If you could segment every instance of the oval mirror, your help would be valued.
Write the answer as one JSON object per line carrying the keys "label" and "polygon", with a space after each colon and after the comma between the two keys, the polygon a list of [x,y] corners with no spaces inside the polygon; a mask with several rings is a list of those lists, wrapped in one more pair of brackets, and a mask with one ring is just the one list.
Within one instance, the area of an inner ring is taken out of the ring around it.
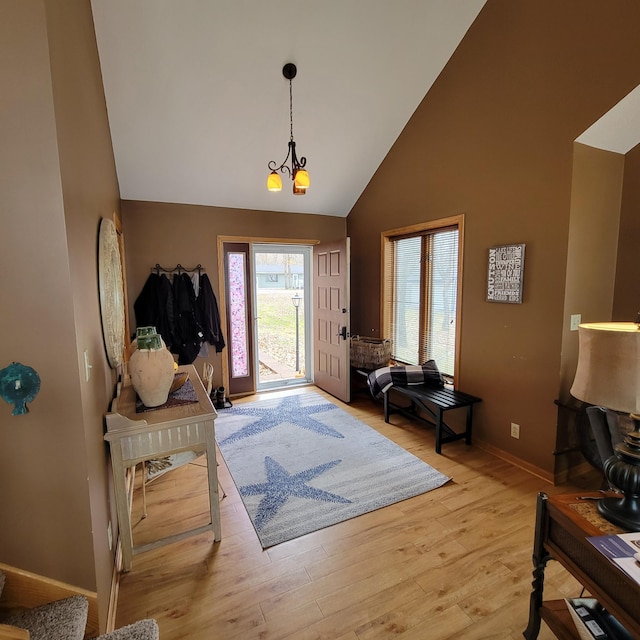
{"label": "oval mirror", "polygon": [[116,227],[112,220],[103,218],[100,225],[98,258],[99,266],[99,288],[103,335],[110,367],[115,368],[121,365],[124,359],[125,333],[124,287],[120,252]]}

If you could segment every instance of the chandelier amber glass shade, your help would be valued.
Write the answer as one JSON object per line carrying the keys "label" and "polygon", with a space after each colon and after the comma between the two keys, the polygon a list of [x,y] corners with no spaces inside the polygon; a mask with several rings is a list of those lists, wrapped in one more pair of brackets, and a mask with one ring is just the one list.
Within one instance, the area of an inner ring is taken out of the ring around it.
{"label": "chandelier amber glass shade", "polygon": [[295,187],[299,189],[306,190],[310,184],[310,180],[308,172],[304,169],[299,169],[295,174],[294,181]]}
{"label": "chandelier amber glass shade", "polygon": [[267,190],[274,192],[278,192],[282,190],[282,181],[280,175],[276,171],[272,171],[269,175],[267,179]]}

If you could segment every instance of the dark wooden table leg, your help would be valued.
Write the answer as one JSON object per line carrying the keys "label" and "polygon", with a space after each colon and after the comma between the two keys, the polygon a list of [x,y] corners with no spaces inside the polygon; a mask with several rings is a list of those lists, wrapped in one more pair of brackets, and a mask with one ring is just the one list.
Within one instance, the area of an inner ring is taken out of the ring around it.
{"label": "dark wooden table leg", "polygon": [[437,454],[441,454],[442,438],[442,420],[443,412],[441,408],[436,406],[436,418],[435,425],[436,437],[435,450]]}
{"label": "dark wooden table leg", "polygon": [[545,493],[539,492],[537,500],[535,534],[534,540],[532,562],[533,560],[533,578],[532,585],[533,589],[530,598],[530,605],[528,626],[522,635],[528,640],[536,640],[538,636],[541,624],[540,609],[543,601],[544,571],[550,556],[545,549],[543,543],[545,520],[546,502],[548,497]]}
{"label": "dark wooden table leg", "polygon": [[469,404],[467,408],[466,424],[465,439],[465,444],[470,445],[472,444],[472,432],[473,408],[473,404]]}

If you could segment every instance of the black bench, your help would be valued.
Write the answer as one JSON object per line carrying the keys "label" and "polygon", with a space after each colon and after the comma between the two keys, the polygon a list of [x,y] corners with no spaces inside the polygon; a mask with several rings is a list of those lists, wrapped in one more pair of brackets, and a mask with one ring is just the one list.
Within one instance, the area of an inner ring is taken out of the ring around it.
{"label": "black bench", "polygon": [[[414,418],[435,427],[436,437],[435,452],[440,455],[442,444],[450,442],[464,438],[467,445],[471,445],[472,429],[472,412],[474,403],[481,402],[480,398],[458,391],[445,388],[441,389],[427,387],[422,385],[415,385],[411,386],[392,386],[383,394],[385,423],[389,423],[389,416],[394,413],[400,413],[410,418]],[[467,407],[466,427],[464,432],[457,433],[443,421],[443,415],[444,411]],[[390,396],[392,391],[410,400],[410,405],[402,406],[391,401]],[[419,409],[430,416],[431,420],[419,414]]]}

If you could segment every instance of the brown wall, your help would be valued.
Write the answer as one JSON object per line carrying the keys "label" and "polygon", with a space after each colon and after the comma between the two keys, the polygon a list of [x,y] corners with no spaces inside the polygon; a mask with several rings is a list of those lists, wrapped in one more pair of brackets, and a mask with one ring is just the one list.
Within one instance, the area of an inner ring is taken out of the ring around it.
{"label": "brown wall", "polygon": [[[117,528],[114,506],[109,504],[110,472],[108,465],[108,451],[103,438],[103,417],[114,394],[115,372],[110,369],[104,348],[99,301],[97,258],[97,238],[101,218],[110,218],[119,211],[120,199],[90,3],[83,0],[47,0],[47,12],[54,98],[66,225],[76,338],[76,360],[79,368],[83,435],[91,527],[85,534],[92,536],[95,577],[93,584],[98,593],[100,623],[104,629],[113,569],[114,551],[109,549],[107,526],[112,519],[114,534]],[[85,349],[92,365],[89,383],[85,381],[84,355]]]}
{"label": "brown wall", "polygon": [[[556,464],[553,453],[556,442],[556,401],[559,391],[574,139],[640,82],[640,40],[633,34],[640,18],[640,5],[630,0],[608,5],[595,1],[490,0],[411,119],[348,217],[348,233],[352,239],[352,332],[366,334],[379,332],[380,231],[461,213],[466,220],[459,387],[484,399],[477,412],[477,441],[552,478]],[[494,304],[485,301],[487,248],[506,243],[526,243],[523,305]],[[522,425],[519,441],[509,436],[511,421]]]}
{"label": "brown wall", "polygon": [[[217,236],[233,236],[266,239],[310,240],[327,241],[345,237],[346,221],[342,218],[318,215],[308,215],[187,205],[131,201],[122,201],[122,211],[126,252],[130,320],[132,331],[136,327],[133,305],[153,267],[156,263],[166,267],[172,267],[179,263],[186,267],[193,267],[199,263],[206,269],[215,293],[219,298]],[[214,365],[214,379],[216,384],[222,384],[221,371],[221,356],[211,348],[208,360]],[[201,370],[200,358],[195,366]]]}
{"label": "brown wall", "polygon": [[[12,417],[9,405],[0,406],[0,479],[3,525],[0,529],[0,561],[98,592],[101,624],[105,622],[113,562],[107,541],[107,525],[110,518],[106,448],[103,441],[103,415],[112,396],[114,377],[106,362],[100,320],[97,270],[97,237],[100,217],[111,216],[120,204],[97,55],[90,5],[86,0],[31,0],[0,3],[0,83],[3,88],[3,116],[0,120],[0,173],[3,177],[2,197],[2,272],[0,330],[5,338],[0,342],[0,367],[17,360],[38,370],[42,388],[26,415]],[[86,348],[93,367],[90,381],[85,383],[83,357]]]}
{"label": "brown wall", "polygon": [[640,262],[638,258],[640,231],[640,144],[625,155],[624,180],[624,189],[622,198],[621,213],[615,287],[612,319],[618,321],[634,321],[640,310]]}
{"label": "brown wall", "polygon": [[[569,326],[572,314],[580,314],[582,322],[611,320],[614,293],[621,197],[623,192],[623,174],[625,159],[623,155],[574,143],[573,170],[572,175],[568,249],[566,272],[559,389],[560,408],[558,414],[556,449],[568,452],[579,444],[578,430],[590,428],[584,415],[574,410],[582,405],[569,395],[578,359],[578,332]],[[569,453],[558,460],[568,466],[584,460],[578,453]]]}
{"label": "brown wall", "polygon": [[565,288],[560,399],[565,403],[570,400],[569,393],[575,371],[578,352],[578,332],[570,330],[570,315],[580,313],[582,322],[591,322],[611,319],[615,284],[621,202],[623,187],[624,156],[619,154],[575,143],[574,152],[570,215],[570,226]]}

